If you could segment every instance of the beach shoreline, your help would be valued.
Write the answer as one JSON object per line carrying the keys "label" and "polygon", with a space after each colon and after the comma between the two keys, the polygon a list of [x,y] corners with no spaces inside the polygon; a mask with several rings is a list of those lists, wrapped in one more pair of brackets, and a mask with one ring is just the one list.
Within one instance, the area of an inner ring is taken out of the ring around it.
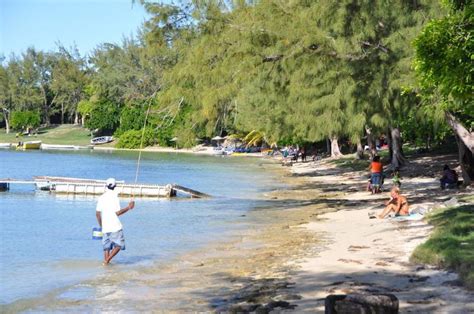
{"label": "beach shoreline", "polygon": [[[338,168],[330,159],[315,162],[297,163],[290,167],[278,165],[279,160],[266,158],[270,163],[262,163],[263,171],[272,171],[286,187],[266,192],[261,196],[261,205],[245,214],[242,219],[251,222],[246,230],[232,236],[230,240],[215,242],[194,252],[190,252],[167,264],[158,264],[148,268],[140,276],[134,271],[121,280],[133,282],[133,287],[122,286],[113,294],[91,300],[62,301],[63,307],[53,309],[84,310],[102,308],[111,301],[119,301],[116,310],[146,311],[151,308],[174,311],[192,311],[243,312],[278,310],[304,312],[324,312],[324,298],[330,294],[363,293],[394,293],[399,299],[401,312],[415,311],[430,312],[474,312],[474,295],[460,286],[455,273],[423,265],[413,265],[409,260],[412,251],[429,236],[432,227],[423,221],[395,222],[388,220],[368,219],[368,211],[381,211],[383,201],[387,198],[387,193],[373,195],[365,191],[366,172]],[[412,205],[428,208],[439,206],[465,194],[465,192],[440,192],[436,178],[428,176],[402,177],[402,191],[407,193]]]}

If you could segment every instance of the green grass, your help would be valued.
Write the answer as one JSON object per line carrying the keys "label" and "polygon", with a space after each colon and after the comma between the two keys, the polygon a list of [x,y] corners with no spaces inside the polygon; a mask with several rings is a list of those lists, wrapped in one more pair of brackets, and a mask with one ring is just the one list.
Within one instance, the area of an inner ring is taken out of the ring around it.
{"label": "green grass", "polygon": [[412,262],[420,262],[443,267],[451,269],[459,273],[461,281],[469,289],[474,290],[474,203],[453,208],[446,208],[437,210],[428,216],[428,222],[436,227],[428,241],[416,248],[411,257]]}
{"label": "green grass", "polygon": [[359,160],[354,157],[355,156],[351,154],[331,161],[329,162],[335,164],[337,167],[345,169],[349,169],[355,171],[357,171],[368,170],[368,169],[370,162],[367,160]]}
{"label": "green grass", "polygon": [[80,145],[89,145],[91,137],[90,136],[90,132],[86,129],[79,126],[71,125],[62,125],[41,129],[37,135],[25,136],[16,137],[16,132],[12,130],[10,134],[6,134],[4,129],[0,130],[0,142],[4,142],[17,143],[20,141],[27,141],[40,140],[46,144]]}

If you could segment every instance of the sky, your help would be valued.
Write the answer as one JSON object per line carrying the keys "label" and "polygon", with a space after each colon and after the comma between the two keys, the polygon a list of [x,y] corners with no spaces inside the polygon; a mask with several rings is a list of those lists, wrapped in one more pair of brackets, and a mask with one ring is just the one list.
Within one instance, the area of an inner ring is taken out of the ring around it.
{"label": "sky", "polygon": [[0,54],[8,58],[13,53],[19,55],[29,47],[33,46],[38,50],[48,51],[56,50],[58,40],[67,48],[72,47],[75,43],[82,55],[90,53],[98,44],[106,42],[113,43],[120,43],[123,37],[135,34],[148,15],[137,0],[132,7],[132,0],[0,0]]}

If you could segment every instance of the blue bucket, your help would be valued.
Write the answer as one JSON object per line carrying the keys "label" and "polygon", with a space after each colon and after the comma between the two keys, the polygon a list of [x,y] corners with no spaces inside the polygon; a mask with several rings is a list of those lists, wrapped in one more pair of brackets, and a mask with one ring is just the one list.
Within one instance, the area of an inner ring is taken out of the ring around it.
{"label": "blue bucket", "polygon": [[102,240],[103,235],[102,230],[100,227],[94,227],[92,230],[92,239],[97,240]]}

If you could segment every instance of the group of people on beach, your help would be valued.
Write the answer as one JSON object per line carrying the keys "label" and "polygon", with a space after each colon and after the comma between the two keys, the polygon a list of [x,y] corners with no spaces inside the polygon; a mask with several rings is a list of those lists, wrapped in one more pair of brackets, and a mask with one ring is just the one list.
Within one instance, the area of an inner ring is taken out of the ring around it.
{"label": "group of people on beach", "polygon": [[307,157],[306,151],[304,147],[299,148],[291,146],[287,147],[285,147],[281,150],[284,160],[290,159],[290,161],[294,161],[297,162],[299,158],[301,158],[301,162],[305,162]]}
{"label": "group of people on beach", "polygon": [[[390,191],[390,196],[389,200],[385,202],[385,209],[378,215],[368,215],[371,219],[376,217],[382,219],[392,213],[396,216],[405,216],[410,214],[408,201],[406,196],[402,195],[400,190],[401,184],[399,168],[395,168],[392,173],[392,182],[393,186]],[[374,156],[368,170],[371,171],[367,187],[367,190],[373,193],[380,193],[382,190],[382,186],[384,182],[383,164],[382,163],[379,156]],[[448,165],[444,165],[443,170],[443,174],[440,180],[440,185],[441,189],[458,187],[461,183],[455,170],[451,169]]]}

